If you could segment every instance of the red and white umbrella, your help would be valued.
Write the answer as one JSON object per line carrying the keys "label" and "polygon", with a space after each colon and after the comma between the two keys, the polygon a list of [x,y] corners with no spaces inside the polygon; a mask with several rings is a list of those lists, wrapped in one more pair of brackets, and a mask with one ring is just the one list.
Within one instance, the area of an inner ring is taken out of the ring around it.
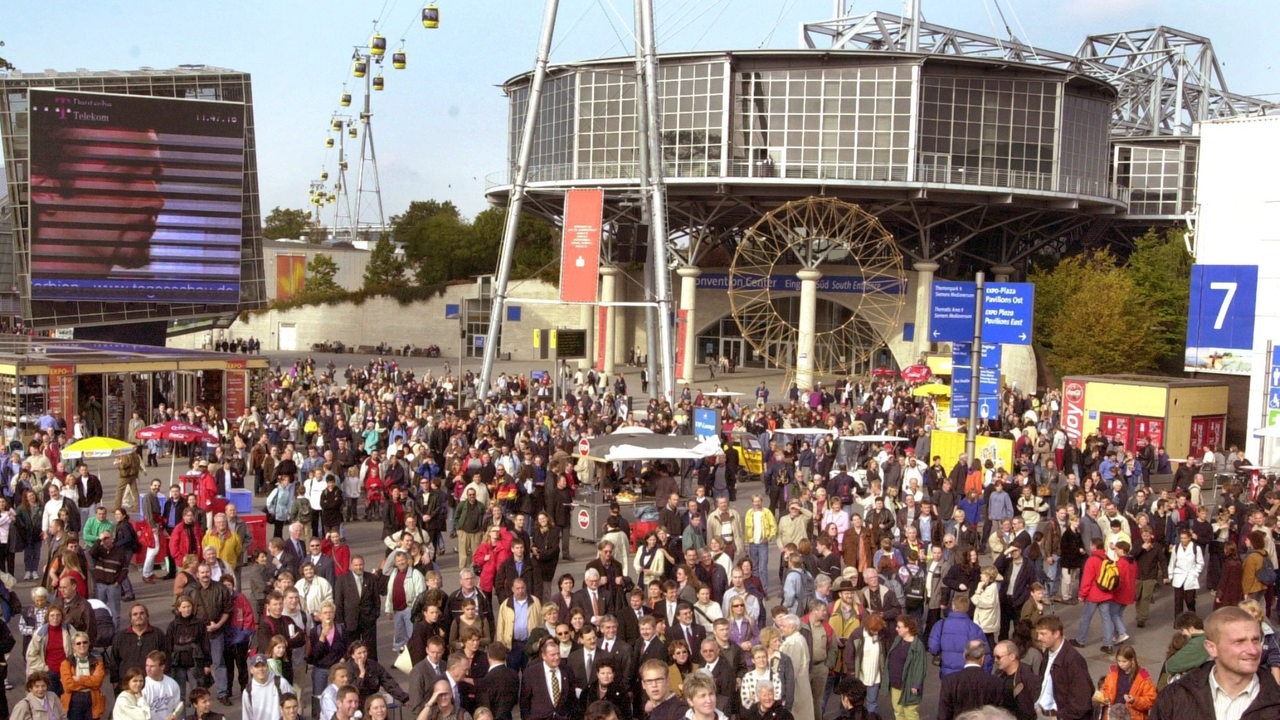
{"label": "red and white umbrella", "polygon": [[[217,437],[196,425],[180,421],[171,421],[147,426],[136,431],[135,437],[140,440],[162,440],[181,443],[192,443],[199,442],[207,444],[214,444],[218,442]],[[171,468],[170,481],[172,484],[176,461],[176,452],[172,452],[171,457]]]}
{"label": "red and white umbrella", "polygon": [[914,384],[926,382],[932,375],[931,369],[927,365],[921,364],[917,364],[908,367],[902,370],[901,375],[906,382]]}
{"label": "red and white umbrella", "polygon": [[892,377],[898,374],[896,371],[889,367],[877,367],[870,372],[873,377]]}

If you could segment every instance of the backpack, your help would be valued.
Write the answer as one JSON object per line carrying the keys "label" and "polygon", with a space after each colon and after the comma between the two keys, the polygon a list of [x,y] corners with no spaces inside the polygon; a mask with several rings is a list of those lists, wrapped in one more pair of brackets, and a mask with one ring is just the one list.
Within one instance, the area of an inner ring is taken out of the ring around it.
{"label": "backpack", "polygon": [[1263,565],[1257,572],[1255,577],[1257,581],[1267,586],[1271,586],[1275,585],[1277,577],[1276,570],[1270,559],[1269,555],[1262,552],[1263,560]]}
{"label": "backpack", "polygon": [[1109,558],[1105,558],[1100,565],[1095,583],[1098,588],[1106,592],[1114,592],[1119,584],[1119,573],[1117,563]]}
{"label": "backpack", "polygon": [[789,572],[788,577],[793,574],[798,574],[800,579],[800,588],[795,600],[796,605],[793,610],[798,616],[806,612],[809,604],[816,596],[813,576],[808,571],[803,568],[794,568]]}
{"label": "backpack", "polygon": [[909,579],[905,586],[904,595],[906,605],[910,608],[918,608],[926,601],[926,587],[924,571],[911,574]]}

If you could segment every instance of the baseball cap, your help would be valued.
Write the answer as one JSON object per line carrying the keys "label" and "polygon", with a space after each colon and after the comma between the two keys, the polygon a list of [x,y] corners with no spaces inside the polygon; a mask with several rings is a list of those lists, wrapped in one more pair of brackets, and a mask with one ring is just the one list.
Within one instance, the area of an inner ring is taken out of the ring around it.
{"label": "baseball cap", "polygon": [[253,655],[250,661],[250,666],[255,666],[261,664],[267,664],[267,657],[260,653]]}

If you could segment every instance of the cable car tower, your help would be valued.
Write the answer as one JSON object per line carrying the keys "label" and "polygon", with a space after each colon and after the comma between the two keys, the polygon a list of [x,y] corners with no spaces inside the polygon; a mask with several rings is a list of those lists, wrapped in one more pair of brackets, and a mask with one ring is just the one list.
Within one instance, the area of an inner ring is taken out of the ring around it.
{"label": "cable car tower", "polygon": [[[331,119],[331,130],[335,132],[337,137],[338,160],[336,176],[334,180],[332,192],[327,195],[327,202],[334,205],[333,229],[334,239],[342,238],[344,228],[351,228],[348,240],[356,240],[354,219],[348,187],[347,172],[349,165],[345,152],[346,140],[356,138],[358,133],[354,119],[349,116],[335,114]],[[327,180],[327,171],[322,174],[322,180]],[[327,144],[334,139],[330,137]]]}
{"label": "cable car tower", "polygon": [[[353,76],[364,79],[364,96],[359,118],[362,127],[359,162],[354,209],[350,224],[352,241],[360,239],[362,230],[384,230],[386,224],[374,141],[371,102],[372,92],[384,90],[385,81],[381,71],[387,48],[386,38],[377,32],[375,23],[375,30],[367,46],[357,46],[353,53]],[[394,64],[398,69],[404,66],[404,53],[399,50]],[[350,132],[355,133],[354,124]]]}

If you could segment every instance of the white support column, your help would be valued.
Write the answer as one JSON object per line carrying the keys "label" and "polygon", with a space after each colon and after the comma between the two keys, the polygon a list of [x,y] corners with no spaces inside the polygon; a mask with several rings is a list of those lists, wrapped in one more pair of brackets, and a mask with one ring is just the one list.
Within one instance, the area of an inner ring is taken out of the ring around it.
{"label": "white support column", "polygon": [[811,390],[814,385],[814,356],[816,340],[816,302],[817,282],[822,276],[820,271],[813,269],[804,269],[797,272],[797,277],[800,281],[800,302],[797,343],[796,384],[802,390]]}
{"label": "white support column", "polygon": [[1007,265],[997,265],[992,268],[993,277],[995,282],[1008,282],[1016,269],[1014,267]]}
{"label": "white support column", "polygon": [[602,366],[602,373],[607,378],[615,373],[615,347],[616,315],[617,309],[610,305],[615,299],[616,278],[620,272],[614,267],[610,266],[601,266],[600,271],[601,279],[600,300],[605,306],[605,327],[598,330],[604,334],[604,354]]}
{"label": "white support column", "polygon": [[913,264],[913,269],[918,273],[917,280],[917,294],[915,312],[915,328],[912,351],[911,363],[916,363],[928,350],[930,342],[929,331],[931,296],[931,288],[934,276],[939,267],[938,263],[924,261]]}
{"label": "white support column", "polygon": [[683,351],[684,363],[681,369],[681,378],[687,383],[692,383],[694,379],[697,325],[695,320],[696,302],[696,280],[702,273],[700,268],[693,266],[683,266],[676,269],[681,280],[680,301],[680,309],[685,310],[685,335],[683,341]]}

